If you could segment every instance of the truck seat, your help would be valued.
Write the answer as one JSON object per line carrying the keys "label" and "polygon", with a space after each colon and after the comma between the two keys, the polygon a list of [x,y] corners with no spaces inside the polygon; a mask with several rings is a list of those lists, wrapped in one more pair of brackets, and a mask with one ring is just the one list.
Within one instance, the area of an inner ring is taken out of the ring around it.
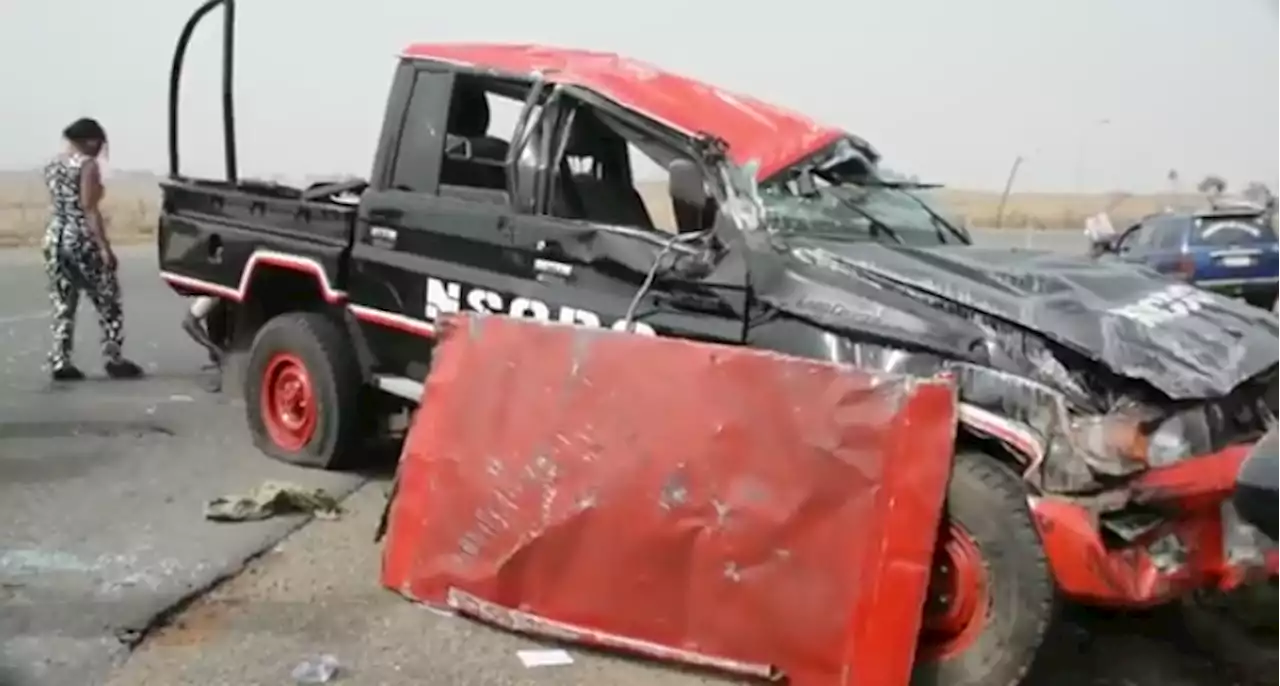
{"label": "truck seat", "polygon": [[580,114],[572,126],[564,155],[566,160],[573,158],[586,158],[594,161],[589,170],[572,172],[567,164],[562,163],[557,186],[557,205],[565,210],[576,205],[581,209],[569,213],[569,217],[593,222],[651,230],[655,227],[639,193],[629,184],[618,178],[609,178],[600,159],[608,145],[623,143],[617,134],[594,121]]}
{"label": "truck seat", "polygon": [[441,184],[496,189],[506,189],[506,174],[504,165],[510,145],[505,141],[489,135],[490,111],[486,93],[480,90],[460,85],[455,91],[451,103],[446,132],[466,140],[470,154],[469,158],[446,156],[441,171]]}

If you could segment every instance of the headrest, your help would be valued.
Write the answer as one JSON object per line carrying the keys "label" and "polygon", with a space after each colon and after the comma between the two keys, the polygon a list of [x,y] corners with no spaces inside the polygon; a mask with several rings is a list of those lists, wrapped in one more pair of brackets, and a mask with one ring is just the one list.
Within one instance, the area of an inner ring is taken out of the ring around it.
{"label": "headrest", "polygon": [[613,138],[616,134],[602,124],[595,117],[580,110],[575,117],[570,129],[565,149],[565,156],[578,157],[590,156],[599,154],[602,148],[601,142]]}
{"label": "headrest", "polygon": [[490,110],[485,91],[460,84],[454,93],[451,103],[447,127],[449,133],[467,137],[481,137],[487,134],[490,120]]}

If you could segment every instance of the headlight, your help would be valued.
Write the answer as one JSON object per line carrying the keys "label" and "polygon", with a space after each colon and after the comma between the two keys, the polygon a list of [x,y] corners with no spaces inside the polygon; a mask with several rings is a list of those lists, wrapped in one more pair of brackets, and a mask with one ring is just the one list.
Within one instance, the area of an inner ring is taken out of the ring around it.
{"label": "headlight", "polygon": [[1181,416],[1174,416],[1162,423],[1155,431],[1148,435],[1147,459],[1150,466],[1155,467],[1166,466],[1190,457],[1192,452],[1190,441],[1186,437],[1187,429]]}
{"label": "headlight", "polygon": [[1091,467],[1098,472],[1120,476],[1139,471],[1148,465],[1149,442],[1139,419],[1120,413],[1108,415],[1092,416],[1076,418],[1072,423],[1072,432],[1076,446],[1084,452]]}
{"label": "headlight", "polygon": [[1115,474],[1130,473],[1141,468],[1167,466],[1191,456],[1192,450],[1184,421],[1179,415],[1166,419],[1154,432],[1147,432],[1148,423],[1142,419],[1121,413],[1080,418],[1073,422],[1074,433],[1079,445],[1094,457],[1094,467]]}

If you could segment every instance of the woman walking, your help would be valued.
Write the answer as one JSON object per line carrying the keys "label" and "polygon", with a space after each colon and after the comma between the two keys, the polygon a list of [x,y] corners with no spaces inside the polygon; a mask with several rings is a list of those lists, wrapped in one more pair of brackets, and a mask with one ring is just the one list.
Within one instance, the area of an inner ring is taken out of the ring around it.
{"label": "woman walking", "polygon": [[43,251],[53,311],[53,346],[49,356],[52,378],[59,381],[80,380],[85,376],[72,362],[76,314],[81,290],[88,295],[98,314],[106,373],[112,378],[136,378],[142,376],[142,368],[122,356],[123,334],[123,316],[116,258],[106,234],[99,205],[104,193],[97,158],[107,144],[105,130],[92,118],[80,118],[63,130],[68,149],[45,166],[44,175],[51,199],[52,216],[44,238]]}

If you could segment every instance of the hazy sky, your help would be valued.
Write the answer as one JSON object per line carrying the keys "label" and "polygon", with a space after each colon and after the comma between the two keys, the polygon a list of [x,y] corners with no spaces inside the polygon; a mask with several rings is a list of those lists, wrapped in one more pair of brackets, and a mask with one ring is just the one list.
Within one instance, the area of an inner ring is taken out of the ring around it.
{"label": "hazy sky", "polygon": [[[1022,189],[1162,189],[1170,167],[1191,184],[1210,171],[1239,184],[1256,179],[1277,185],[1280,114],[1280,46],[1276,0],[699,0],[472,0],[464,3],[417,0],[239,0],[238,105],[242,174],[367,173],[395,55],[408,42],[466,40],[538,42],[618,52],[792,107],[867,137],[898,170],[959,187],[1000,187],[1015,155],[1029,156],[1018,181]],[[37,165],[58,148],[61,126],[84,113],[101,119],[111,138],[111,167],[162,170],[165,164],[165,102],[169,59],[180,25],[197,2],[186,0],[0,0],[1,169]],[[210,17],[192,45],[184,87],[184,171],[220,174],[217,17]]]}

